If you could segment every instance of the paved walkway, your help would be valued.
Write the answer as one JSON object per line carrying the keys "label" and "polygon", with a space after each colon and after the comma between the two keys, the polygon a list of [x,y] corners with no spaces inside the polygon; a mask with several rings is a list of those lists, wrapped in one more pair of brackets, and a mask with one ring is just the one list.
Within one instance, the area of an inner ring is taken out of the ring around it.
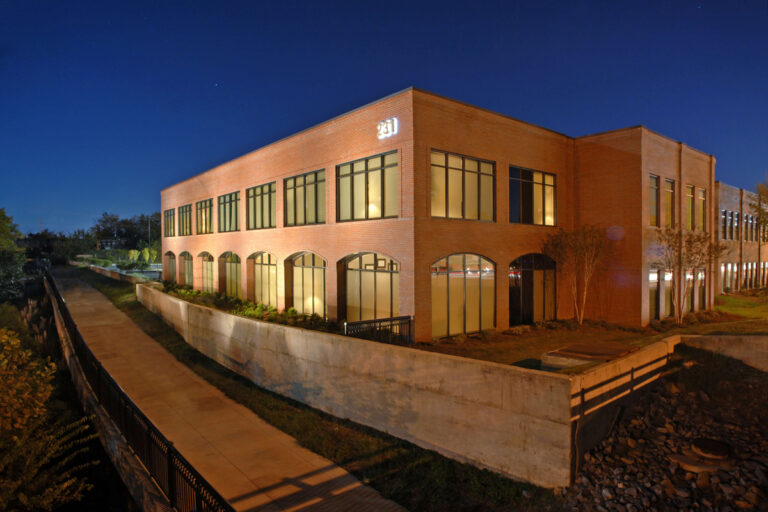
{"label": "paved walkway", "polygon": [[298,445],[295,439],[266,423],[248,409],[234,402],[179,362],[120,311],[101,293],[64,271],[57,273],[57,280],[68,307],[85,341],[105,368],[145,414],[191,463],[238,511],[277,511],[290,510],[313,511],[403,511],[399,505],[383,498],[374,490],[361,484],[356,478],[330,461]]}

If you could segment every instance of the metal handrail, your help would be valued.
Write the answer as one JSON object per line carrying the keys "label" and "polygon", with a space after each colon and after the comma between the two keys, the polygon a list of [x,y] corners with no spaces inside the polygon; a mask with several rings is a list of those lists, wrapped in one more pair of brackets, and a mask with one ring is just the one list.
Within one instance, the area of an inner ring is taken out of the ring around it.
{"label": "metal handrail", "polygon": [[344,322],[344,334],[348,336],[388,343],[399,344],[413,344],[412,325],[411,316],[401,316],[388,318],[350,322]]}
{"label": "metal handrail", "polygon": [[44,269],[45,277],[53,293],[77,358],[83,371],[101,406],[109,415],[137,456],[169,500],[172,507],[183,512],[234,512],[234,508],[212,487],[178,451],[173,445],[152,423],[107,372],[84,341],[50,272]]}

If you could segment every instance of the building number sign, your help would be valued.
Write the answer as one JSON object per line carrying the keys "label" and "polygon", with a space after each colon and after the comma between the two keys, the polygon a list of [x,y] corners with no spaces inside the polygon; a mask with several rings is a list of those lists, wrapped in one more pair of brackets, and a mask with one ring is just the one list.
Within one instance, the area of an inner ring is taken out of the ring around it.
{"label": "building number sign", "polygon": [[382,139],[390,137],[398,133],[398,117],[392,117],[378,123],[377,129],[377,133],[378,139]]}

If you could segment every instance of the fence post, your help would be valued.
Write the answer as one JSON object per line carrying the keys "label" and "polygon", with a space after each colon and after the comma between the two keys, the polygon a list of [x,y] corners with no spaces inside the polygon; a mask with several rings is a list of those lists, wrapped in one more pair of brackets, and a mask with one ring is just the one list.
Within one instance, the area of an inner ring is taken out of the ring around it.
{"label": "fence post", "polygon": [[168,496],[171,506],[175,508],[177,504],[177,501],[175,489],[175,466],[173,463],[173,443],[169,441],[167,443],[167,468],[168,490]]}

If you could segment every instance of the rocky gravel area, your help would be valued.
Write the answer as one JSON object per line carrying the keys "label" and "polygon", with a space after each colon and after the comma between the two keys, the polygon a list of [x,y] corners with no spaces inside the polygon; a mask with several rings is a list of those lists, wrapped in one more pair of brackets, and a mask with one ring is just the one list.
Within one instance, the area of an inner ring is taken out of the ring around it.
{"label": "rocky gravel area", "polygon": [[[607,511],[750,510],[768,510],[768,374],[755,370],[735,360],[703,351],[681,346],[670,365],[669,372],[658,382],[648,386],[633,405],[624,411],[609,437],[584,456],[584,463],[573,486],[563,490],[561,496],[566,509]],[[728,443],[727,453],[715,454],[697,451],[701,438]]]}

